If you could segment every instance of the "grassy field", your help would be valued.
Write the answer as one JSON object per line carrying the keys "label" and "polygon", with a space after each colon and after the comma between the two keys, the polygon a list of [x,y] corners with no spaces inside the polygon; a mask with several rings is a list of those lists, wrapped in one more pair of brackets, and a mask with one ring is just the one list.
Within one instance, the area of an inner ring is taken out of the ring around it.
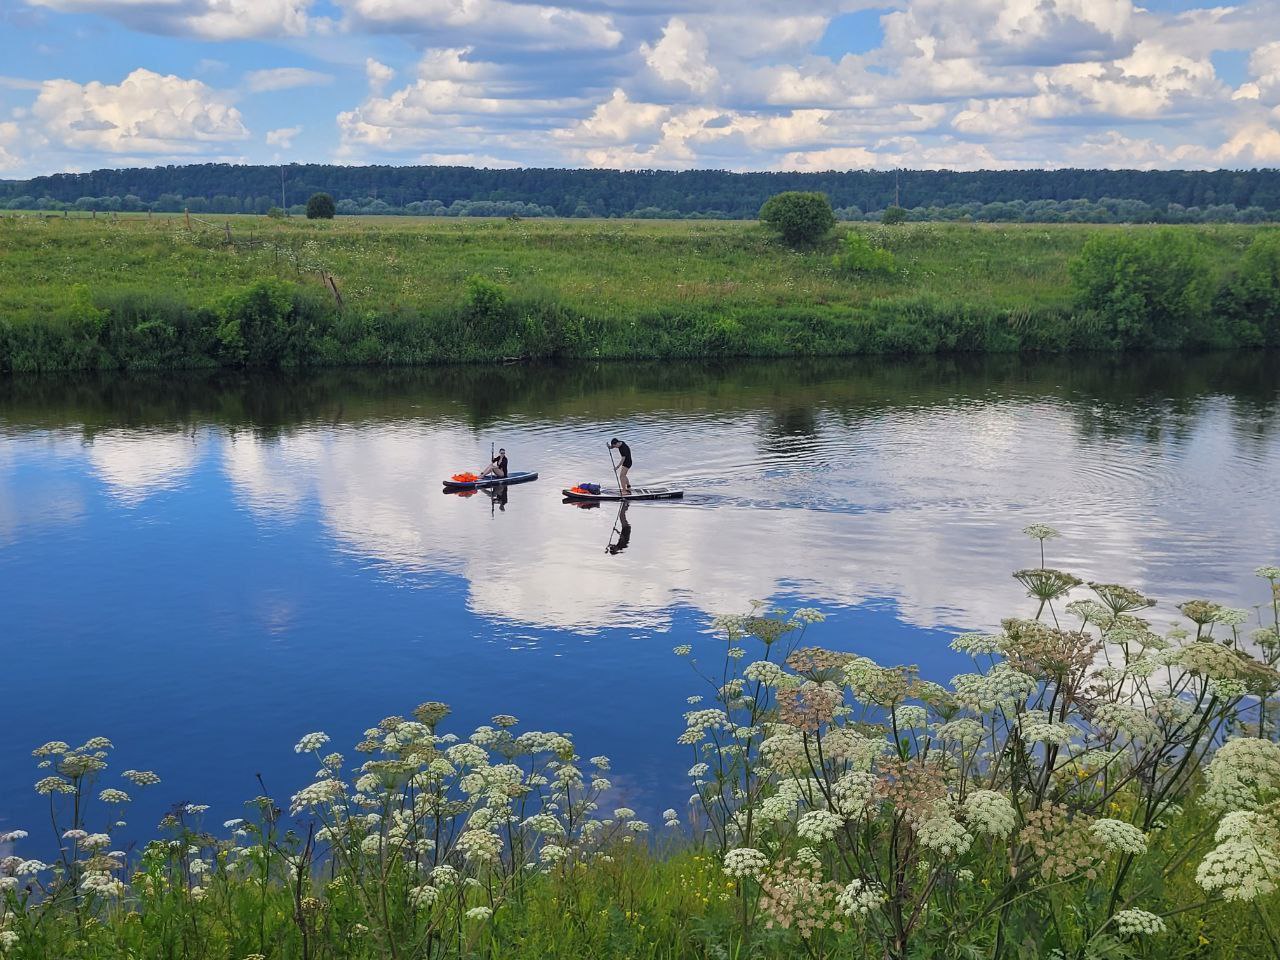
{"label": "grassy field", "polygon": [[[0,321],[9,331],[10,367],[199,365],[157,355],[111,353],[90,358],[43,356],[48,346],[16,345],[32,327],[69,323],[79,331],[150,304],[125,321],[126,333],[159,318],[182,332],[181,312],[224,309],[228,297],[264,281],[297,284],[321,321],[342,327],[328,350],[320,349],[310,362],[413,362],[539,355],[616,357],[906,352],[949,350],[1068,349],[1089,344],[1089,324],[1074,320],[1068,265],[1091,235],[1105,230],[1142,231],[1145,227],[923,224],[840,228],[825,246],[799,253],[783,246],[756,224],[735,222],[476,220],[376,217],[317,221],[230,217],[188,225],[182,216],[72,218],[11,215],[0,218]],[[848,274],[832,265],[844,229],[858,229],[895,255],[898,269],[890,275]],[[1229,274],[1258,231],[1257,227],[1189,227],[1216,273]],[[459,347],[456,321],[475,319],[475,277],[492,283],[479,294],[485,311],[504,311],[475,342]],[[923,338],[912,332],[867,339],[867,326],[905,324],[934,328]],[[320,284],[321,273],[332,274],[342,298],[340,311]],[[354,345],[371,337],[382,347],[365,356]],[[530,316],[550,334],[529,337]]]}

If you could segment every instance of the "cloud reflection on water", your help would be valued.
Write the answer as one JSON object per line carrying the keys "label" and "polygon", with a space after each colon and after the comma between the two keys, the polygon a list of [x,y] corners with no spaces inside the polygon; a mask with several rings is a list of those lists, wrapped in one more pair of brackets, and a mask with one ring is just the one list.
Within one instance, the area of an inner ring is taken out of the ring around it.
{"label": "cloud reflection on water", "polygon": [[1262,457],[1236,457],[1225,410],[1211,404],[1186,437],[1161,443],[1083,438],[1074,433],[1072,413],[1055,405],[990,402],[896,412],[865,420],[852,429],[821,415],[808,452],[760,450],[761,417],[750,413],[734,422],[652,414],[622,420],[645,476],[700,476],[684,504],[637,504],[628,512],[634,535],[624,556],[603,552],[616,513],[610,508],[587,512],[555,502],[558,487],[602,474],[574,444],[583,430],[549,423],[493,427],[520,463],[542,470],[542,482],[511,489],[506,510],[490,519],[487,503],[441,496],[438,479],[483,457],[470,429],[445,421],[357,431],[310,427],[275,440],[223,443],[223,464],[245,504],[262,513],[298,514],[309,500],[341,548],[415,584],[428,584],[433,571],[461,572],[468,582],[468,604],[478,614],[546,627],[589,630],[622,623],[662,627],[678,604],[711,614],[742,609],[751,599],[788,594],[812,603],[853,606],[869,598],[894,598],[905,621],[921,626],[989,627],[1022,605],[1009,573],[1036,556],[1020,529],[1031,521],[1049,521],[1068,535],[1050,546],[1056,562],[1090,578],[1131,583],[1172,603],[1189,591],[1240,604],[1258,593],[1249,573],[1276,541],[1280,515],[1269,491],[1280,454],[1274,442]]}

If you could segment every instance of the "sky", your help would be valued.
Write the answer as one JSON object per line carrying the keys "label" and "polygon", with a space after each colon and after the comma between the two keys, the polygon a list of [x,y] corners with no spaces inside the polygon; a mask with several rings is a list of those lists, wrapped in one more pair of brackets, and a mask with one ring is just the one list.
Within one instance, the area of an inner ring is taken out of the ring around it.
{"label": "sky", "polygon": [[895,167],[969,169],[1048,167],[1199,168],[1280,166],[1280,0],[1252,0],[1219,7],[1183,0],[973,0],[728,0],[0,0],[0,179],[113,167],[199,162],[449,163],[467,165],[819,171]]}

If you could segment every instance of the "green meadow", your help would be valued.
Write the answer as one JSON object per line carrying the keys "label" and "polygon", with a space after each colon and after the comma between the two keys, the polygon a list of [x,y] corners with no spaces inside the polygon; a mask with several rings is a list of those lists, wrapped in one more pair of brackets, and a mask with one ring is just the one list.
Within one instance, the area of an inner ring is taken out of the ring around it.
{"label": "green meadow", "polygon": [[[1196,257],[1216,286],[1230,281],[1256,238],[1277,235],[1272,229],[1233,225],[1162,228],[1137,226],[925,224],[843,226],[816,248],[791,250],[757,224],[742,222],[341,217],[331,222],[237,216],[186,220],[182,215],[69,217],[13,213],[0,219],[0,370],[423,363],[521,358],[638,358],[1081,350],[1128,346],[1105,310],[1083,308],[1069,268],[1091,236],[1110,235],[1138,238],[1177,233],[1194,245]],[[833,260],[848,230],[892,254],[893,270],[872,272],[845,269]],[[1207,298],[1196,308],[1206,323],[1156,345],[1178,347],[1235,346],[1250,339],[1208,321],[1219,312]]]}

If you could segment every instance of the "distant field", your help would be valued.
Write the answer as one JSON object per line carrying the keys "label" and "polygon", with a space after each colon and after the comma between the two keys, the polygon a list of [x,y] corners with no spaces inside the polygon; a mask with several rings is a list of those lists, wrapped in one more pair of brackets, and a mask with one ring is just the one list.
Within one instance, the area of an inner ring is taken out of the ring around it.
{"label": "distant field", "polygon": [[[364,318],[449,313],[464,309],[468,277],[479,276],[495,283],[512,301],[550,303],[594,326],[576,335],[594,341],[596,355],[662,355],[675,347],[644,337],[628,339],[628,327],[666,323],[716,325],[723,352],[777,354],[817,351],[759,339],[773,317],[796,325],[811,315],[833,323],[856,323],[873,314],[979,315],[1015,326],[1029,316],[1069,314],[1072,302],[1067,267],[1089,235],[1100,231],[1152,229],[1136,226],[924,224],[841,227],[822,249],[794,253],[770,237],[760,226],[747,222],[345,217],[331,221],[275,220],[250,216],[211,217],[188,228],[182,215],[52,216],[9,214],[0,218],[0,320],[14,327],[47,323],[91,303],[110,306],[132,298],[160,296],[193,309],[212,308],[227,295],[272,277],[319,290],[320,271],[333,274],[348,314]],[[845,229],[858,229],[895,253],[900,269],[894,276],[872,279],[841,274],[830,259]],[[1217,270],[1230,270],[1260,228],[1225,225],[1176,227],[1198,235]],[[480,359],[487,353],[478,347],[461,358]]]}

